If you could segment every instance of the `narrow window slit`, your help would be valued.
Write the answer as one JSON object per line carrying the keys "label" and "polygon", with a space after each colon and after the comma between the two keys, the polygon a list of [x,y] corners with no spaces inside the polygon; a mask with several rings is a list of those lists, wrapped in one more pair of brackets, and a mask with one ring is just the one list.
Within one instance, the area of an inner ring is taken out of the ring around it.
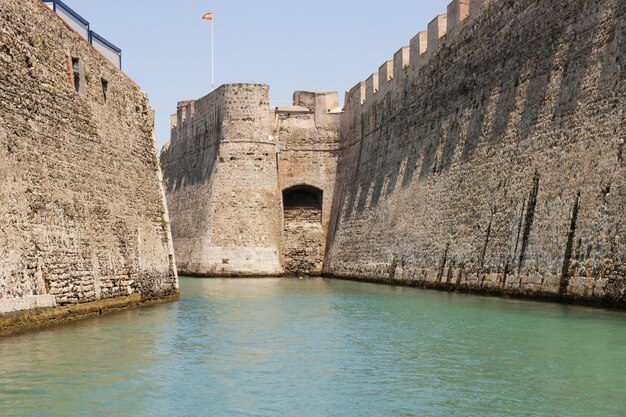
{"label": "narrow window slit", "polygon": [[102,78],[101,80],[102,86],[102,90],[105,103],[106,102],[108,98],[108,81]]}
{"label": "narrow window slit", "polygon": [[79,58],[72,58],[72,70],[74,86],[76,91],[80,92],[81,83],[80,70],[80,62]]}

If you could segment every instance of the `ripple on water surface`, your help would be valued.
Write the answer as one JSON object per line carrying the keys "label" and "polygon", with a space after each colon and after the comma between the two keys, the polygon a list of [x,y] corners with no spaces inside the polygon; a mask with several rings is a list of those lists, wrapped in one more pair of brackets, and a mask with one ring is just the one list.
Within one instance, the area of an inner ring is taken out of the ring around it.
{"label": "ripple on water surface", "polygon": [[225,416],[331,416],[344,417],[425,416],[626,416],[626,314],[586,308],[470,296],[320,279],[197,280],[181,279],[181,302],[124,312],[36,333],[0,339],[0,416]]}

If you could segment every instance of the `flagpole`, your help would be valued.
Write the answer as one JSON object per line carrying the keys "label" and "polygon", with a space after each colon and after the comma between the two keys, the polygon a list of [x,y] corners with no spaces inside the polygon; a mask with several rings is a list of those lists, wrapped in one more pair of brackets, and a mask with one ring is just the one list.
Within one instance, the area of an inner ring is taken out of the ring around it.
{"label": "flagpole", "polygon": [[214,91],[215,85],[215,77],[214,56],[214,19],[212,19],[211,22],[211,63],[212,83],[212,91]]}
{"label": "flagpole", "polygon": [[214,16],[213,12],[209,12],[202,15],[202,19],[211,21],[211,91],[214,91],[215,87],[215,76],[214,53]]}

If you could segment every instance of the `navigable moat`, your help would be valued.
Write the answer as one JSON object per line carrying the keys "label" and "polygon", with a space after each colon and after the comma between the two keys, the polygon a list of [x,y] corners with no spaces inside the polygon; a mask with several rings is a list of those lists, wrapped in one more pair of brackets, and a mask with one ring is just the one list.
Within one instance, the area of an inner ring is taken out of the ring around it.
{"label": "navigable moat", "polygon": [[321,279],[198,280],[181,278],[181,302],[120,313],[36,333],[0,339],[0,415],[5,416],[210,416],[214,417],[261,416],[355,416],[625,416],[626,404],[626,314],[587,308],[471,296]]}

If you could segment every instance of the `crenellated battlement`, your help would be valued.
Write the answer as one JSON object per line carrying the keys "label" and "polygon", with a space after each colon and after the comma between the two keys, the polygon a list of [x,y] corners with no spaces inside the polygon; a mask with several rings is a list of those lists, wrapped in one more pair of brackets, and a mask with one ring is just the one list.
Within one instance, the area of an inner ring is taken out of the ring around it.
{"label": "crenellated battlement", "polygon": [[626,104],[623,55],[626,1],[600,0],[588,9],[584,0],[448,0],[450,4],[389,59],[346,92],[343,112],[334,91],[296,91],[289,106],[270,107],[267,85],[224,85],[206,97],[179,103],[170,142],[162,153],[175,249],[182,272],[203,275],[276,275],[284,271],[299,276],[310,273],[449,290],[626,306],[626,266],[624,261],[626,225],[622,220],[626,198],[623,109]]}
{"label": "crenellated battlement", "polygon": [[427,47],[426,54],[428,58],[432,57],[433,55],[437,53],[445,36],[447,32],[447,14],[441,14],[436,17],[428,24],[427,33]]}
{"label": "crenellated battlement", "polygon": [[428,35],[426,31],[418,33],[415,37],[411,39],[410,44],[410,67],[413,73],[415,72],[427,62],[426,58],[426,54],[428,42]]}
{"label": "crenellated battlement", "polygon": [[365,81],[361,81],[346,93],[345,106],[345,125],[349,130],[359,120],[360,114],[368,110],[375,103],[388,94],[403,90],[409,82],[413,82],[417,77],[420,71],[442,47],[455,39],[461,32],[465,26],[475,21],[482,13],[491,0],[454,0],[447,6],[447,13],[436,16],[428,25],[425,31],[420,31],[410,41],[409,45],[401,47],[394,55],[393,60],[386,61],[382,66]]}
{"label": "crenellated battlement", "polygon": [[[290,106],[269,107],[269,86],[243,83],[223,85],[200,99],[180,101],[172,121],[171,141],[164,146],[161,157],[167,189],[168,204],[174,214],[171,218],[174,241],[181,271],[198,275],[275,276],[286,272],[321,273],[325,241],[329,225],[339,147],[340,125],[342,118],[337,92],[325,91],[296,91]],[[293,191],[298,198],[304,188],[320,193],[321,206],[312,218],[308,211],[292,210],[289,201],[283,206],[283,190],[288,198]],[[303,237],[303,223],[307,234]]]}
{"label": "crenellated battlement", "polygon": [[454,0],[404,47],[374,73],[347,92],[338,165],[335,200],[324,270],[327,276],[438,289],[588,303],[626,308],[626,224],[623,220],[626,203],[626,155],[624,151],[626,94],[624,51],[626,47],[626,1],[622,0],[501,0]]}
{"label": "crenellated battlement", "polygon": [[[344,118],[345,116],[343,127],[349,129],[351,128],[364,103],[366,98],[366,81],[361,81],[347,91],[346,90],[344,105]],[[393,70],[393,62],[390,65]]]}
{"label": "crenellated battlement", "polygon": [[394,60],[393,58],[394,66],[394,80],[400,80],[408,69],[410,64],[410,46],[402,46],[394,55]]}
{"label": "crenellated battlement", "polygon": [[374,100],[375,95],[379,93],[379,73],[375,72],[366,81],[366,86],[365,101],[368,102],[371,100]]}
{"label": "crenellated battlement", "polygon": [[447,12],[447,31],[451,36],[455,36],[459,32],[462,27],[462,23],[470,16],[470,0],[455,0],[448,5]]}
{"label": "crenellated battlement", "polygon": [[179,126],[182,126],[185,122],[193,117],[195,112],[195,100],[186,100],[177,103],[177,111],[176,115],[171,115],[171,128],[174,129]]}
{"label": "crenellated battlement", "polygon": [[394,70],[394,62],[391,60],[384,63],[379,69],[379,94],[383,96],[388,93],[390,89],[391,83],[394,77],[393,68]]}

